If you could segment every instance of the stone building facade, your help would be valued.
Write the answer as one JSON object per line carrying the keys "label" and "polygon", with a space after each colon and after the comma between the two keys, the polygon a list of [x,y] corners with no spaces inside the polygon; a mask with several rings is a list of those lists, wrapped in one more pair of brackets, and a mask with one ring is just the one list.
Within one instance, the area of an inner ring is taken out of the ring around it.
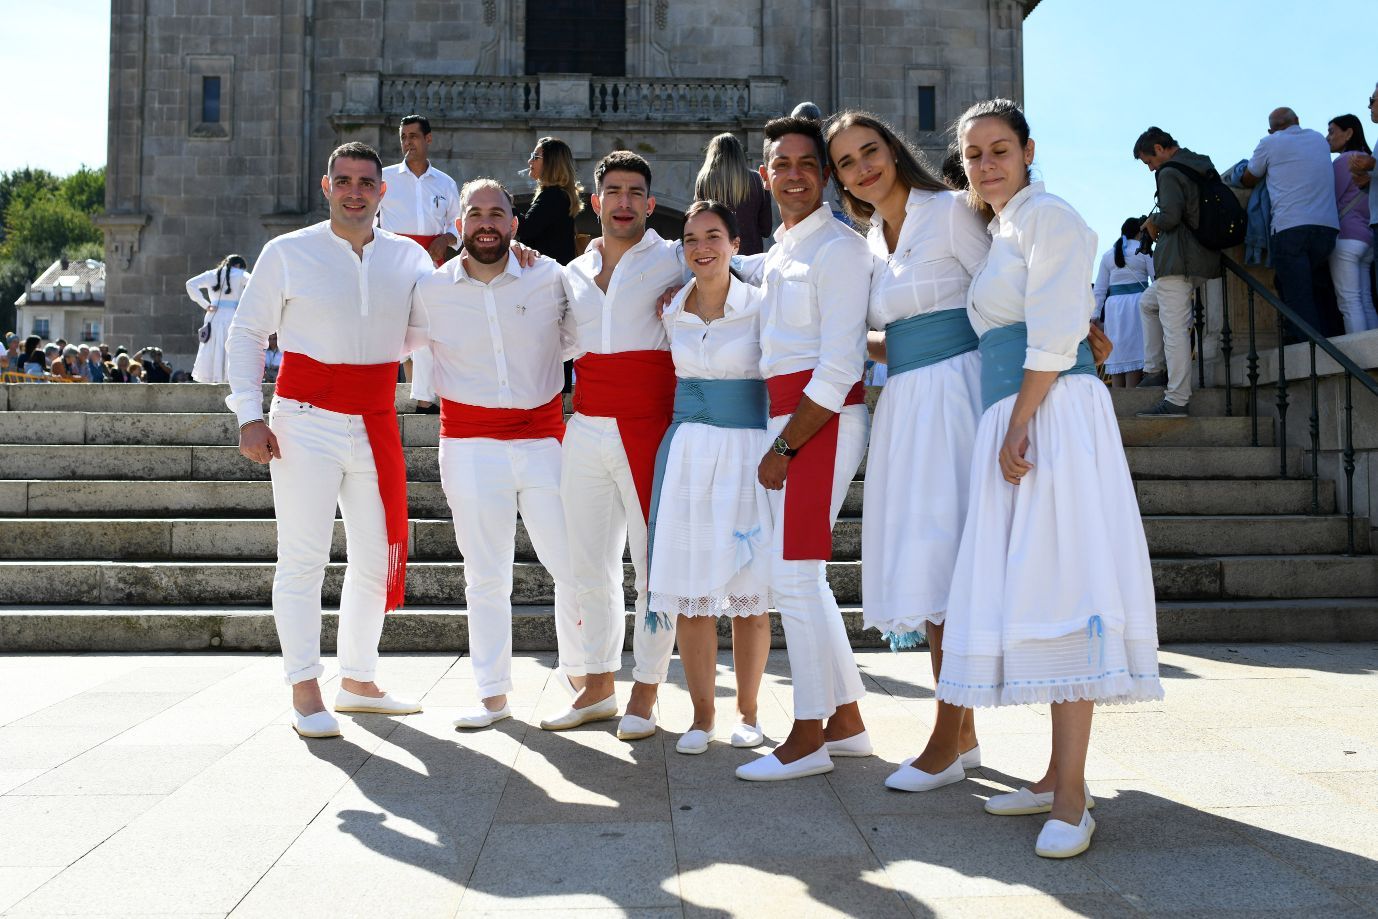
{"label": "stone building facade", "polygon": [[580,0],[113,0],[106,232],[108,270],[105,338],[112,344],[157,345],[184,362],[194,351],[199,314],[185,298],[183,281],[233,251],[253,259],[267,238],[323,218],[319,181],[329,149],[348,139],[377,145],[386,161],[397,161],[396,121],[413,111],[430,117],[435,134],[432,161],[457,179],[490,174],[523,192],[520,174],[535,138],[551,133],[570,142],[587,186],[595,159],[618,146],[640,151],[652,162],[662,225],[670,226],[688,204],[704,145],[713,134],[731,130],[758,151],[763,122],[809,99],[826,111],[863,106],[889,119],[935,157],[944,147],[942,129],[970,102],[994,95],[1022,97],[1022,24],[1035,0]]}

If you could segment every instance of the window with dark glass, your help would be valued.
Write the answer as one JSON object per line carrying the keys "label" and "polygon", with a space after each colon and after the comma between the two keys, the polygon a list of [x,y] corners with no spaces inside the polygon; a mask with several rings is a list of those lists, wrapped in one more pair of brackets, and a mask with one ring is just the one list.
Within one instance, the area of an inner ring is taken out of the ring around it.
{"label": "window with dark glass", "polygon": [[929,132],[938,130],[936,108],[936,86],[919,86],[917,89],[918,93],[918,131]]}
{"label": "window with dark glass", "polygon": [[542,0],[527,3],[525,18],[525,68],[528,75],[547,73],[586,73],[598,76],[623,76],[626,72],[626,0]]}
{"label": "window with dark glass", "polygon": [[201,122],[209,124],[219,123],[221,114],[221,78],[217,76],[202,76],[202,91]]}

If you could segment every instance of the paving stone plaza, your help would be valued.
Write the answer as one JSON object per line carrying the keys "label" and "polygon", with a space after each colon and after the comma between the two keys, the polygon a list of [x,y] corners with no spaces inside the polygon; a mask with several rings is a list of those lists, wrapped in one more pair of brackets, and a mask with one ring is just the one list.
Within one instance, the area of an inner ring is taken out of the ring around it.
{"label": "paving stone plaza", "polygon": [[[0,657],[0,915],[240,917],[679,916],[1366,916],[1378,914],[1378,643],[1174,645],[1162,651],[1167,701],[1098,711],[1087,769],[1100,828],[1086,856],[1056,863],[1033,856],[1040,817],[994,818],[981,812],[982,799],[1035,777],[1047,757],[1048,711],[1023,706],[978,713],[984,764],[960,784],[918,795],[889,792],[880,783],[900,760],[917,752],[932,725],[932,684],[926,652],[859,651],[869,691],[861,707],[878,748],[873,758],[841,760],[831,775],[766,786],[735,780],[732,768],[759,753],[718,744],[696,758],[673,752],[691,709],[677,660],[659,704],[662,732],[636,744],[616,741],[609,722],[555,735],[534,726],[568,701],[550,677],[553,654],[518,655],[513,718],[490,730],[459,735],[449,725],[475,692],[468,660],[453,654],[389,655],[383,671],[389,687],[423,698],[423,715],[343,718],[344,738],[305,742],[291,731],[279,662],[270,655],[231,653],[34,655]],[[761,722],[771,744],[787,731],[790,691],[784,651],[775,651],[762,695]],[[719,721],[731,718],[730,656],[719,666]]]}

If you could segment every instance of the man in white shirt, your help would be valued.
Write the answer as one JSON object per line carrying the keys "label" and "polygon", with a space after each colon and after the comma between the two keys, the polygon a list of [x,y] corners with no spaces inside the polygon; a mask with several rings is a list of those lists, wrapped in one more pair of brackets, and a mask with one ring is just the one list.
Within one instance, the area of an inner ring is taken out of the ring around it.
{"label": "man in white shirt", "polygon": [[[433,136],[428,119],[413,113],[403,118],[399,126],[399,139],[404,161],[383,169],[388,192],[379,209],[378,222],[385,229],[413,240],[425,248],[437,267],[444,263],[449,249],[459,246],[455,223],[459,213],[459,191],[453,179],[433,166],[428,158]],[[430,350],[421,348],[412,354],[412,397],[422,412],[436,413],[434,388],[431,384],[432,364]]]}
{"label": "man in white shirt", "polygon": [[1326,137],[1315,131],[1301,128],[1295,111],[1284,106],[1269,114],[1269,132],[1259,143],[1241,180],[1243,185],[1251,188],[1266,177],[1271,203],[1270,257],[1280,296],[1301,318],[1323,335],[1339,334],[1342,330],[1335,302],[1328,261],[1337,237],[1339,225],[1331,154]]}
{"label": "man in white shirt", "polygon": [[657,729],[653,709],[659,684],[666,679],[674,638],[672,629],[653,627],[646,621],[647,525],[656,451],[672,417],[676,381],[665,332],[655,305],[663,292],[682,283],[683,269],[678,247],[645,226],[654,205],[649,164],[634,152],[615,151],[597,164],[592,205],[600,220],[603,236],[564,268],[564,285],[577,325],[574,408],[564,441],[561,489],[568,532],[572,575],[577,588],[586,654],[582,670],[567,670],[579,692],[569,710],[541,723],[549,731],[617,717],[614,677],[620,666],[625,627],[622,554],[628,543],[635,572],[634,687],[617,735],[628,740],[652,736]]}
{"label": "man in white shirt", "polygon": [[770,397],[769,447],[760,465],[759,480],[768,491],[775,520],[771,562],[771,591],[784,625],[794,693],[794,725],[787,740],[771,754],[738,768],[737,777],[754,781],[782,780],[832,771],[832,755],[866,756],[872,749],[856,702],[865,694],[840,611],[826,579],[826,562],[831,556],[831,531],[864,451],[870,425],[861,386],[866,348],[871,256],[865,240],[833,217],[821,198],[827,174],[823,137],[817,121],[789,116],[766,123],[762,174],[779,208],[782,222],[761,268],[764,277],[761,338],[763,371]]}
{"label": "man in white shirt", "polygon": [[426,334],[434,359],[434,385],[441,399],[440,467],[442,484],[451,508],[458,547],[464,559],[470,653],[481,706],[462,712],[454,724],[461,729],[483,728],[510,716],[513,569],[516,519],[519,510],[538,557],[554,578],[557,635],[563,671],[581,673],[584,661],[575,589],[570,582],[564,515],[560,493],[561,443],[563,436],[563,360],[573,349],[574,331],[558,263],[545,257],[526,269],[509,249],[517,226],[509,191],[493,179],[469,181],[460,192],[463,246],[460,255],[418,283],[412,297],[426,321]]}
{"label": "man in white shirt", "polygon": [[[398,360],[418,337],[420,322],[412,317],[411,294],[416,282],[433,269],[425,253],[409,241],[375,228],[375,214],[386,189],[377,152],[362,143],[349,143],[334,149],[320,186],[329,206],[329,220],[273,239],[263,249],[227,336],[228,404],[239,418],[241,454],[270,466],[277,526],[277,564],[273,585],[273,607],[293,704],[295,730],[304,737],[339,736],[339,725],[325,707],[317,681],[324,671],[320,661],[321,592],[338,506],[345,525],[348,560],[340,601],[337,654],[342,678],[335,711],[402,714],[420,711],[420,705],[385,694],[374,682],[384,613],[401,605],[404,591],[407,536],[406,468],[393,404]],[[261,408],[266,344],[275,331],[284,351],[269,426]]]}

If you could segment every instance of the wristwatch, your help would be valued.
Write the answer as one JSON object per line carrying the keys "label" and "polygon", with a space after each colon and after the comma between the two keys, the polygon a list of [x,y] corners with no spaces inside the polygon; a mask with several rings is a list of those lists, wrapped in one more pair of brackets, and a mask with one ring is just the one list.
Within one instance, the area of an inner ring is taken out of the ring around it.
{"label": "wristwatch", "polygon": [[777,454],[789,458],[794,457],[799,450],[790,448],[787,442],[781,437],[777,437],[773,444],[772,450]]}

